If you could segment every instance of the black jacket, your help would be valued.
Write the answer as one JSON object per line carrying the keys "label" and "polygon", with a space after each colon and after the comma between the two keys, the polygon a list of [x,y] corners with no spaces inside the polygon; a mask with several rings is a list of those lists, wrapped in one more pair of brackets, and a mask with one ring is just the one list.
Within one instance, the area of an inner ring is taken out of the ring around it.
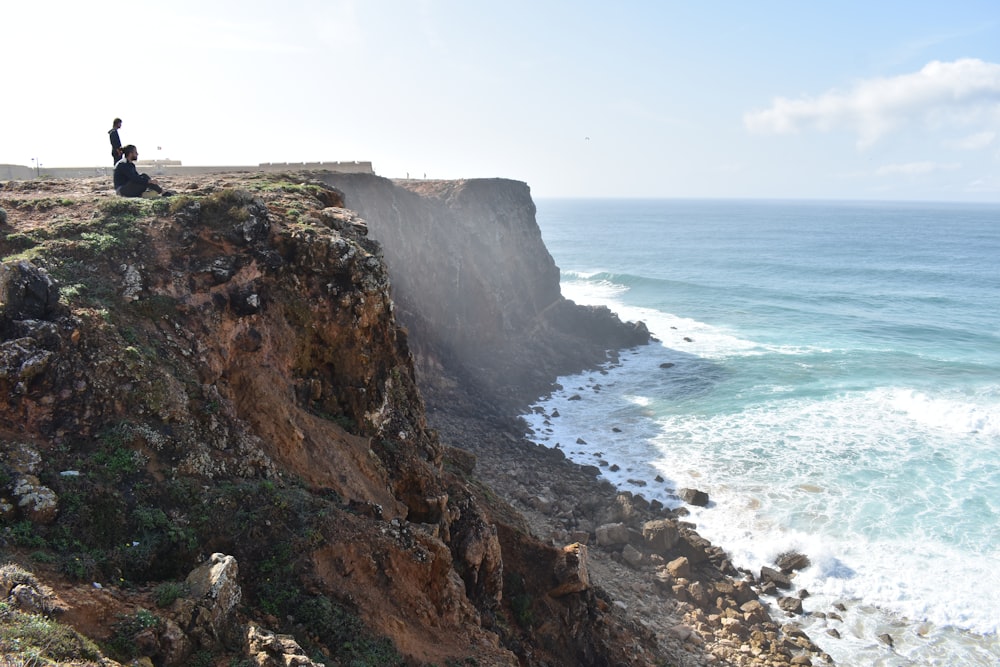
{"label": "black jacket", "polygon": [[147,174],[139,174],[134,163],[128,161],[123,159],[115,166],[114,175],[114,185],[116,190],[130,182],[135,182],[145,184],[151,179]]}

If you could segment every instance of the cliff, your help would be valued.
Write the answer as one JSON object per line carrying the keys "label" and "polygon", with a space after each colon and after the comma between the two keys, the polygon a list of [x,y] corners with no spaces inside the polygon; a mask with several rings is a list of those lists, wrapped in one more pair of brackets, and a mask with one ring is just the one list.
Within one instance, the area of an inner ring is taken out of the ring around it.
{"label": "cliff", "polygon": [[[559,295],[557,268],[542,244],[528,187],[514,181],[393,182],[374,175],[316,174],[230,174],[173,183],[177,197],[130,200],[116,198],[102,178],[3,183],[0,195],[0,388],[0,570],[0,655],[76,664],[235,665],[599,665],[808,664],[809,639],[774,623],[749,583],[677,513],[597,482],[597,472],[569,464],[560,453],[524,442],[515,414],[563,374],[613,358],[615,349],[648,341],[643,325],[622,324],[608,309],[579,307]],[[627,611],[640,598],[652,600],[643,620]]]}
{"label": "cliff", "polygon": [[[145,654],[161,665],[247,654],[252,628],[285,632],[314,656],[334,664],[419,664],[473,659],[480,664],[571,664],[578,660],[609,661],[624,650],[612,637],[634,634],[587,590],[552,604],[566,608],[548,621],[549,646],[533,646],[533,632],[503,592],[505,575],[554,589],[562,552],[532,540],[515,521],[503,532],[532,553],[535,572],[504,571],[496,520],[449,460],[456,457],[427,426],[404,331],[397,324],[382,247],[368,236],[367,222],[342,207],[344,194],[322,184],[251,175],[187,184],[174,199],[116,199],[101,180],[5,183],[0,201],[7,214],[0,247],[4,260],[0,285],[0,389],[8,399],[0,414],[4,555],[52,587],[60,619],[122,660]],[[199,623],[218,614],[212,604],[184,593],[157,607],[167,583],[187,592],[184,581],[214,553],[238,562],[240,594],[223,622]],[[497,340],[496,318],[429,339],[424,349],[465,360],[474,334]],[[480,310],[491,315],[506,308],[506,327],[528,323],[559,294],[551,285],[529,315],[514,313],[514,296]],[[416,331],[454,306],[473,307],[467,297],[412,322]],[[436,280],[432,274],[411,282],[409,295]],[[452,293],[468,292],[470,282],[460,275]],[[392,185],[369,176],[372,191]],[[403,300],[415,315],[421,297]],[[400,190],[419,210],[421,197]],[[5,578],[13,587],[28,575]]]}
{"label": "cliff", "polygon": [[[410,343],[425,394],[454,385],[485,395],[484,405],[507,415],[548,390],[556,376],[579,371],[605,361],[614,350],[649,342],[649,334],[642,322],[624,325],[605,307],[578,306],[562,297],[559,287],[559,271],[543,242],[535,218],[535,207],[526,184],[505,179],[480,179],[461,181],[395,181],[349,174],[319,173],[314,176],[344,193],[345,205],[365,219],[384,249],[399,319],[410,332]],[[455,383],[442,382],[442,373],[454,379]]]}

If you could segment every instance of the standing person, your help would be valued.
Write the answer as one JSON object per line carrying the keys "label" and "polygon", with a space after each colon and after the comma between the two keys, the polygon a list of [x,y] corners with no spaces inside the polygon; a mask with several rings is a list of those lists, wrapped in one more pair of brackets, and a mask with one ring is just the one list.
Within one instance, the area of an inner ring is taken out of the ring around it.
{"label": "standing person", "polygon": [[141,197],[147,189],[155,191],[164,196],[169,196],[173,193],[164,190],[160,185],[147,174],[139,174],[134,163],[138,155],[137,148],[130,144],[122,149],[124,158],[116,165],[114,173],[114,184],[116,193],[121,196],[128,197]]}
{"label": "standing person", "polygon": [[112,149],[113,164],[117,164],[119,160],[123,157],[122,145],[119,136],[118,131],[121,127],[123,121],[119,118],[115,118],[113,121],[113,127],[108,132]]}

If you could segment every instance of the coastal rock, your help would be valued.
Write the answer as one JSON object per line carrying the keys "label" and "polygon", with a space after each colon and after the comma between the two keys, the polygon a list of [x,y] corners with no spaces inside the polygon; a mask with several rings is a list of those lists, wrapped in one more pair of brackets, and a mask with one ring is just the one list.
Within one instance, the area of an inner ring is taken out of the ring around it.
{"label": "coastal rock", "polygon": [[789,574],[794,571],[802,570],[808,568],[811,564],[810,558],[800,553],[794,552],[787,552],[782,554],[776,559],[775,564],[782,572]]}
{"label": "coastal rock", "polygon": [[624,562],[634,569],[639,569],[643,564],[643,557],[642,553],[630,544],[626,544],[622,552],[622,558]]}
{"label": "coastal rock", "polygon": [[700,490],[687,488],[683,488],[678,491],[678,496],[685,502],[692,505],[704,507],[708,505],[709,501],[709,495],[705,492]]}
{"label": "coastal rock", "polygon": [[676,525],[673,521],[662,519],[657,520],[648,521],[643,524],[642,533],[647,546],[650,550],[661,555],[666,555],[680,542],[681,538],[680,533]]}
{"label": "coastal rock", "polygon": [[624,524],[619,523],[600,525],[596,530],[596,537],[598,546],[607,547],[612,547],[627,544],[629,541],[629,530]]}
{"label": "coastal rock", "polygon": [[788,589],[792,588],[792,583],[790,578],[782,572],[766,566],[762,566],[760,574],[760,579],[765,584],[770,583],[780,589]]}
{"label": "coastal rock", "polygon": [[743,615],[744,620],[749,623],[760,623],[765,621],[768,617],[766,609],[759,600],[752,600],[740,605],[739,608]]}
{"label": "coastal rock", "polygon": [[784,611],[794,614],[803,614],[803,604],[801,599],[797,597],[791,597],[785,596],[783,597],[779,597],[777,601],[778,606]]}
{"label": "coastal rock", "polygon": [[688,578],[691,574],[690,564],[687,558],[682,556],[677,558],[666,565],[667,570],[672,577],[676,578]]}
{"label": "coastal rock", "polygon": [[578,543],[574,543],[563,548],[556,562],[554,571],[558,584],[555,588],[549,591],[549,596],[560,597],[572,593],[582,592],[590,587],[590,579],[587,565],[588,551],[585,545]]}

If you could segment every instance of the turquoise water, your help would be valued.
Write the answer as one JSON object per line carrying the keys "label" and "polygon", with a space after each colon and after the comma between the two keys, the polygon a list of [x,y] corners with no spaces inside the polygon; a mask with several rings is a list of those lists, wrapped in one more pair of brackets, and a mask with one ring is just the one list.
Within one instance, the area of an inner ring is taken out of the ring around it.
{"label": "turquoise water", "polygon": [[[692,486],[708,491],[713,502],[693,515],[701,533],[729,551],[739,565],[755,570],[791,548],[809,555],[814,565],[798,575],[797,585],[810,590],[806,611],[829,612],[837,601],[849,606],[843,621],[806,617],[811,636],[842,665],[994,665],[1000,663],[1000,257],[1000,205],[640,200],[543,200],[536,202],[543,239],[561,270],[563,294],[577,302],[607,305],[626,319],[644,321],[660,342],[624,353],[618,365],[561,381],[565,388],[539,405],[560,417],[527,416],[538,440],[586,464],[617,463],[619,472],[602,467],[610,480],[624,488],[677,505],[672,490]],[[894,635],[893,649],[877,640],[883,631]],[[834,627],[842,639],[825,634]]]}

